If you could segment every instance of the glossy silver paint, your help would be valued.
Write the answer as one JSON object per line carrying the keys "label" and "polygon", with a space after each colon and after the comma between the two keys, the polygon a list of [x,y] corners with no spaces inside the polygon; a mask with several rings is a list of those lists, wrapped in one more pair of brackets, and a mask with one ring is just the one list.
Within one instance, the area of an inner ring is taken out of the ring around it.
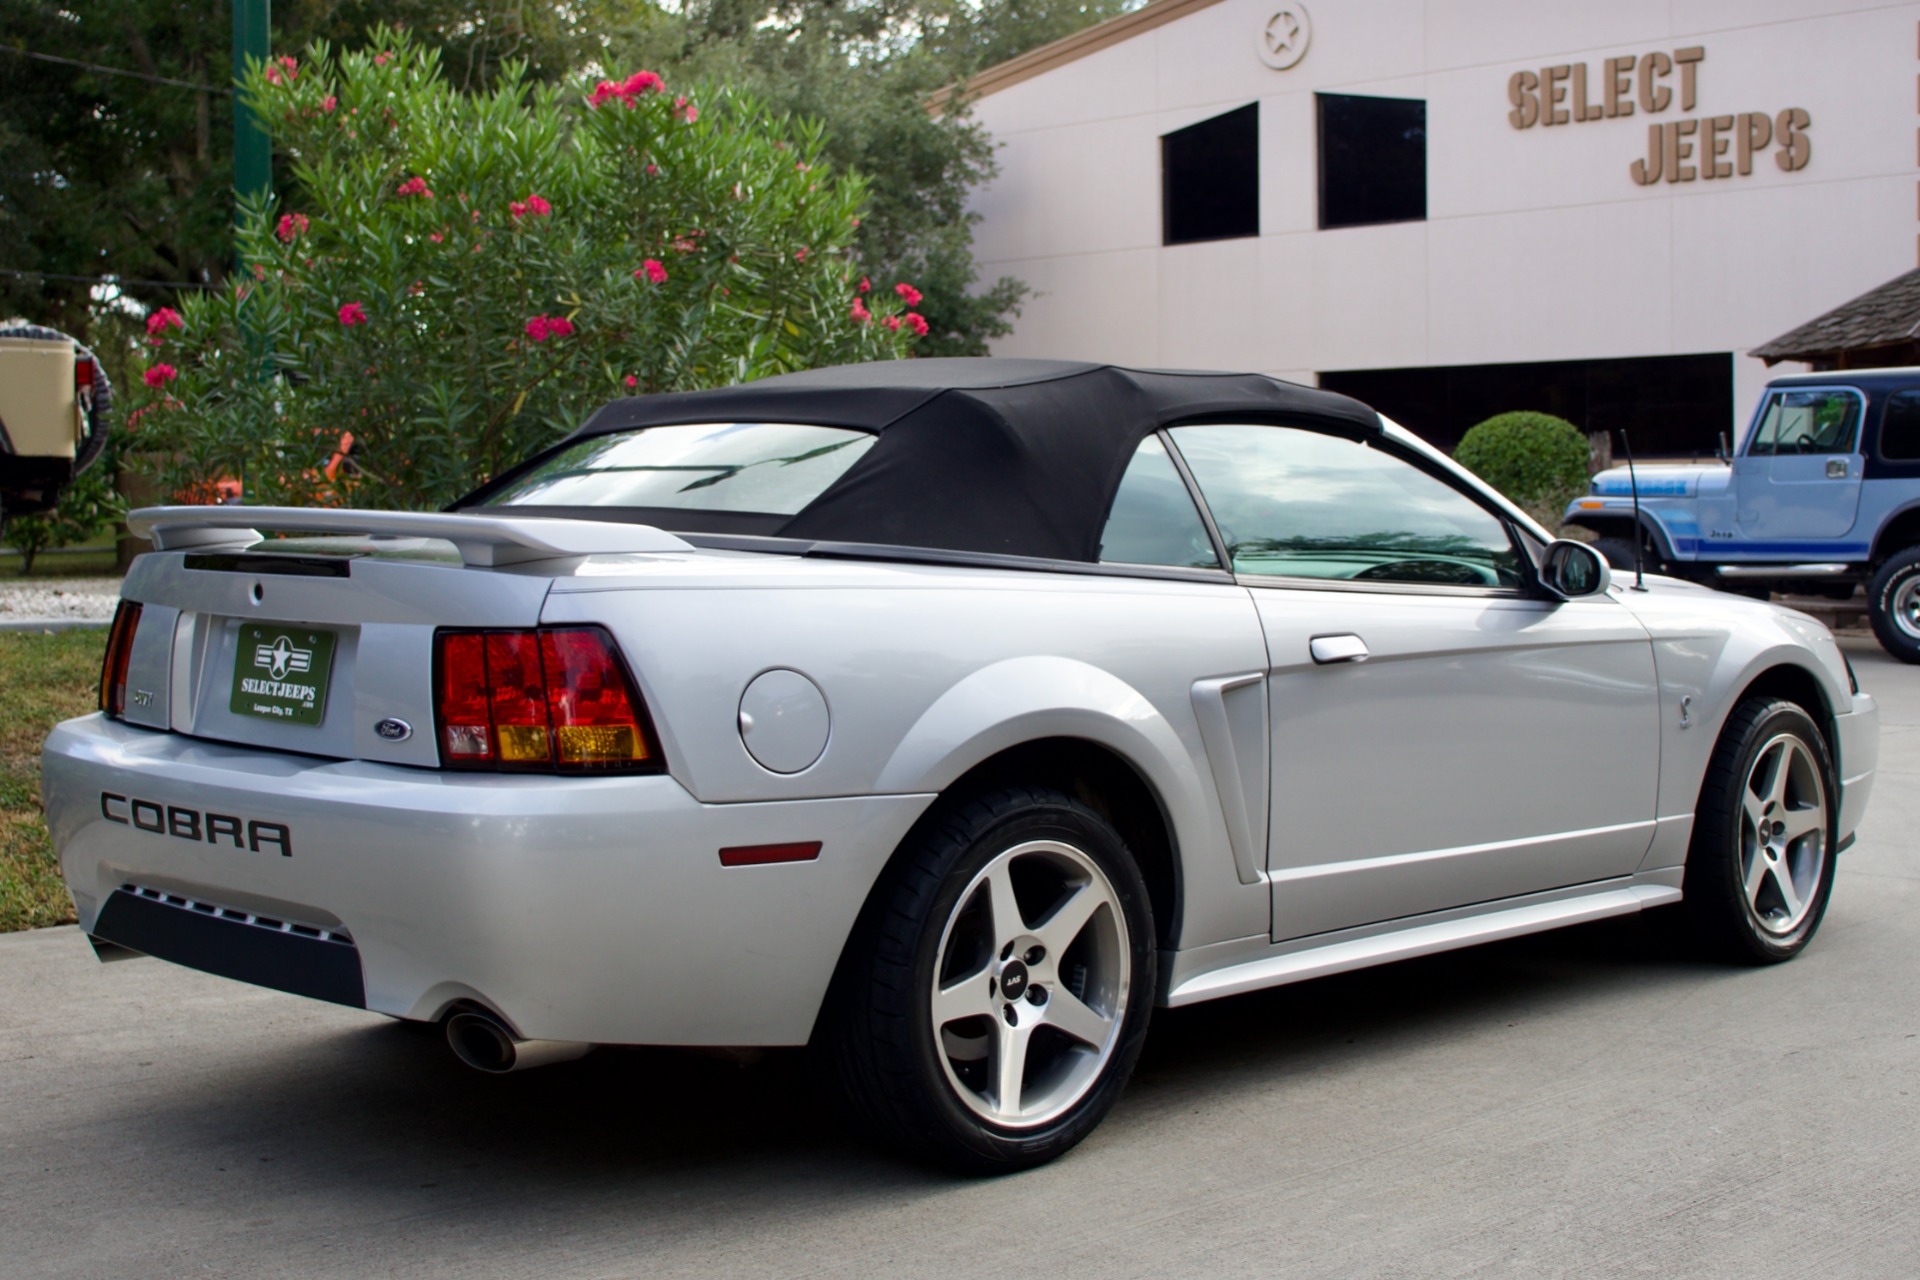
{"label": "glossy silver paint", "polygon": [[[89,716],[58,727],[45,748],[46,807],[83,928],[115,885],[133,881],[231,906],[350,930],[363,959],[370,1008],[425,1019],[466,1001],[494,1011],[523,1039],[624,1043],[789,1044],[804,1042],[862,901],[916,818],[969,770],[1009,748],[1056,737],[1100,745],[1132,769],[1166,821],[1179,880],[1159,998],[1178,1004],[1676,900],[1699,787],[1721,724],[1756,678],[1786,667],[1819,690],[1840,776],[1839,835],[1857,825],[1877,766],[1873,699],[1853,692],[1832,635],[1802,614],[1661,579],[1564,602],[1465,588],[1136,576],[781,556],[660,544],[634,532],[632,550],[582,551],[593,535],[498,518],[455,548],[413,536],[396,554],[354,561],[351,579],[190,570],[185,549],[139,559],[125,593],[148,606],[132,650],[129,685],[155,695],[119,723]],[[639,683],[670,769],[666,776],[578,778],[438,772],[430,672],[436,626],[604,625]],[[234,717],[225,692],[239,625],[292,620],[339,631],[334,687],[317,729]],[[296,854],[271,858],[134,830],[100,816],[102,790],[287,822]],[[819,840],[814,862],[723,869],[719,847]],[[395,742],[374,729],[391,716],[420,728]],[[1544,544],[1545,534],[1497,496],[1487,497]],[[382,534],[379,518],[358,513],[345,523]]]}

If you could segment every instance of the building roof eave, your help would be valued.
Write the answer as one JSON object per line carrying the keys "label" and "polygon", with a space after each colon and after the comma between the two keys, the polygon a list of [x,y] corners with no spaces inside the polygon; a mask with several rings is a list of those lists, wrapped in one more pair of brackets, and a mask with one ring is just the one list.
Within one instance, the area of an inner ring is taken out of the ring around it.
{"label": "building roof eave", "polygon": [[985,69],[958,84],[947,86],[928,96],[927,104],[930,114],[942,115],[954,101],[968,102],[1008,88],[1217,3],[1222,0],[1152,0],[1148,4]]}

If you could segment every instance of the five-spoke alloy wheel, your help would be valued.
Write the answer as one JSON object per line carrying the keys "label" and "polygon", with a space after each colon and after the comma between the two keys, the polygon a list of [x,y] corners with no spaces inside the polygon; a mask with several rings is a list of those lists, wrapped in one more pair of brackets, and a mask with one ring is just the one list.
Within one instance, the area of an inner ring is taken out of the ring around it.
{"label": "five-spoke alloy wheel", "polygon": [[964,889],[941,935],[929,1011],[947,1080],[963,1103],[988,1122],[1011,1129],[1031,1128],[1059,1117],[1088,1093],[1117,1044],[1130,993],[1128,931],[1115,889],[1097,863],[1078,847],[1056,841],[1031,841],[1000,852]]}
{"label": "five-spoke alloy wheel", "polygon": [[865,1127],[914,1154],[976,1172],[1002,1172],[1044,1163],[1076,1145],[1110,1109],[1131,1071],[1148,1024],[1156,971],[1153,917],[1142,876],[1124,840],[1107,819],[1079,799],[1048,788],[1007,787],[944,803],[909,837],[872,894],[829,997],[812,1045],[823,1083]]}
{"label": "five-spoke alloy wheel", "polygon": [[1833,766],[1824,735],[1800,707],[1773,699],[1752,697],[1735,708],[1717,745],[1703,786],[1684,882],[1685,905],[1705,940],[1730,958],[1762,963],[1789,959],[1805,947],[1819,926],[1833,883],[1837,796]]}

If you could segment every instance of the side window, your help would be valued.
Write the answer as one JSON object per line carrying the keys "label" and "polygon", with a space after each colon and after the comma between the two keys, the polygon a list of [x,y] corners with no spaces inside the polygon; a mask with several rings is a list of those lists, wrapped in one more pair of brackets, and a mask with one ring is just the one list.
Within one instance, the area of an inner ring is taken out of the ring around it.
{"label": "side window", "polygon": [[1879,451],[1882,458],[1892,461],[1920,460],[1920,391],[1900,391],[1890,396],[1883,411]]}
{"label": "side window", "polygon": [[1350,581],[1501,587],[1520,586],[1519,557],[1504,523],[1468,497],[1391,453],[1355,441],[1294,428],[1267,426],[1197,425],[1174,428],[1170,434],[1192,473],[1229,549],[1235,572]]}
{"label": "side window", "polygon": [[1219,568],[1219,561],[1194,503],[1158,436],[1149,436],[1138,448],[1123,477],[1102,535],[1100,561],[1110,563],[1208,568]]}
{"label": "side window", "polygon": [[1767,397],[1746,453],[1750,456],[1774,456],[1800,454],[1844,454],[1853,452],[1860,413],[1860,398],[1845,390],[1776,390]]}

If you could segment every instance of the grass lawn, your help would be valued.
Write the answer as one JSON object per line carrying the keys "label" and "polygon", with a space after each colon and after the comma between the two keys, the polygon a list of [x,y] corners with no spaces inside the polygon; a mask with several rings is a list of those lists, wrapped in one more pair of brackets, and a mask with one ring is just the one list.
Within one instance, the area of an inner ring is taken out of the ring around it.
{"label": "grass lawn", "polygon": [[73,922],[72,904],[57,872],[40,804],[39,757],[42,741],[55,722],[96,709],[100,666],[107,634],[104,629],[79,629],[49,634],[0,632],[0,932]]}

